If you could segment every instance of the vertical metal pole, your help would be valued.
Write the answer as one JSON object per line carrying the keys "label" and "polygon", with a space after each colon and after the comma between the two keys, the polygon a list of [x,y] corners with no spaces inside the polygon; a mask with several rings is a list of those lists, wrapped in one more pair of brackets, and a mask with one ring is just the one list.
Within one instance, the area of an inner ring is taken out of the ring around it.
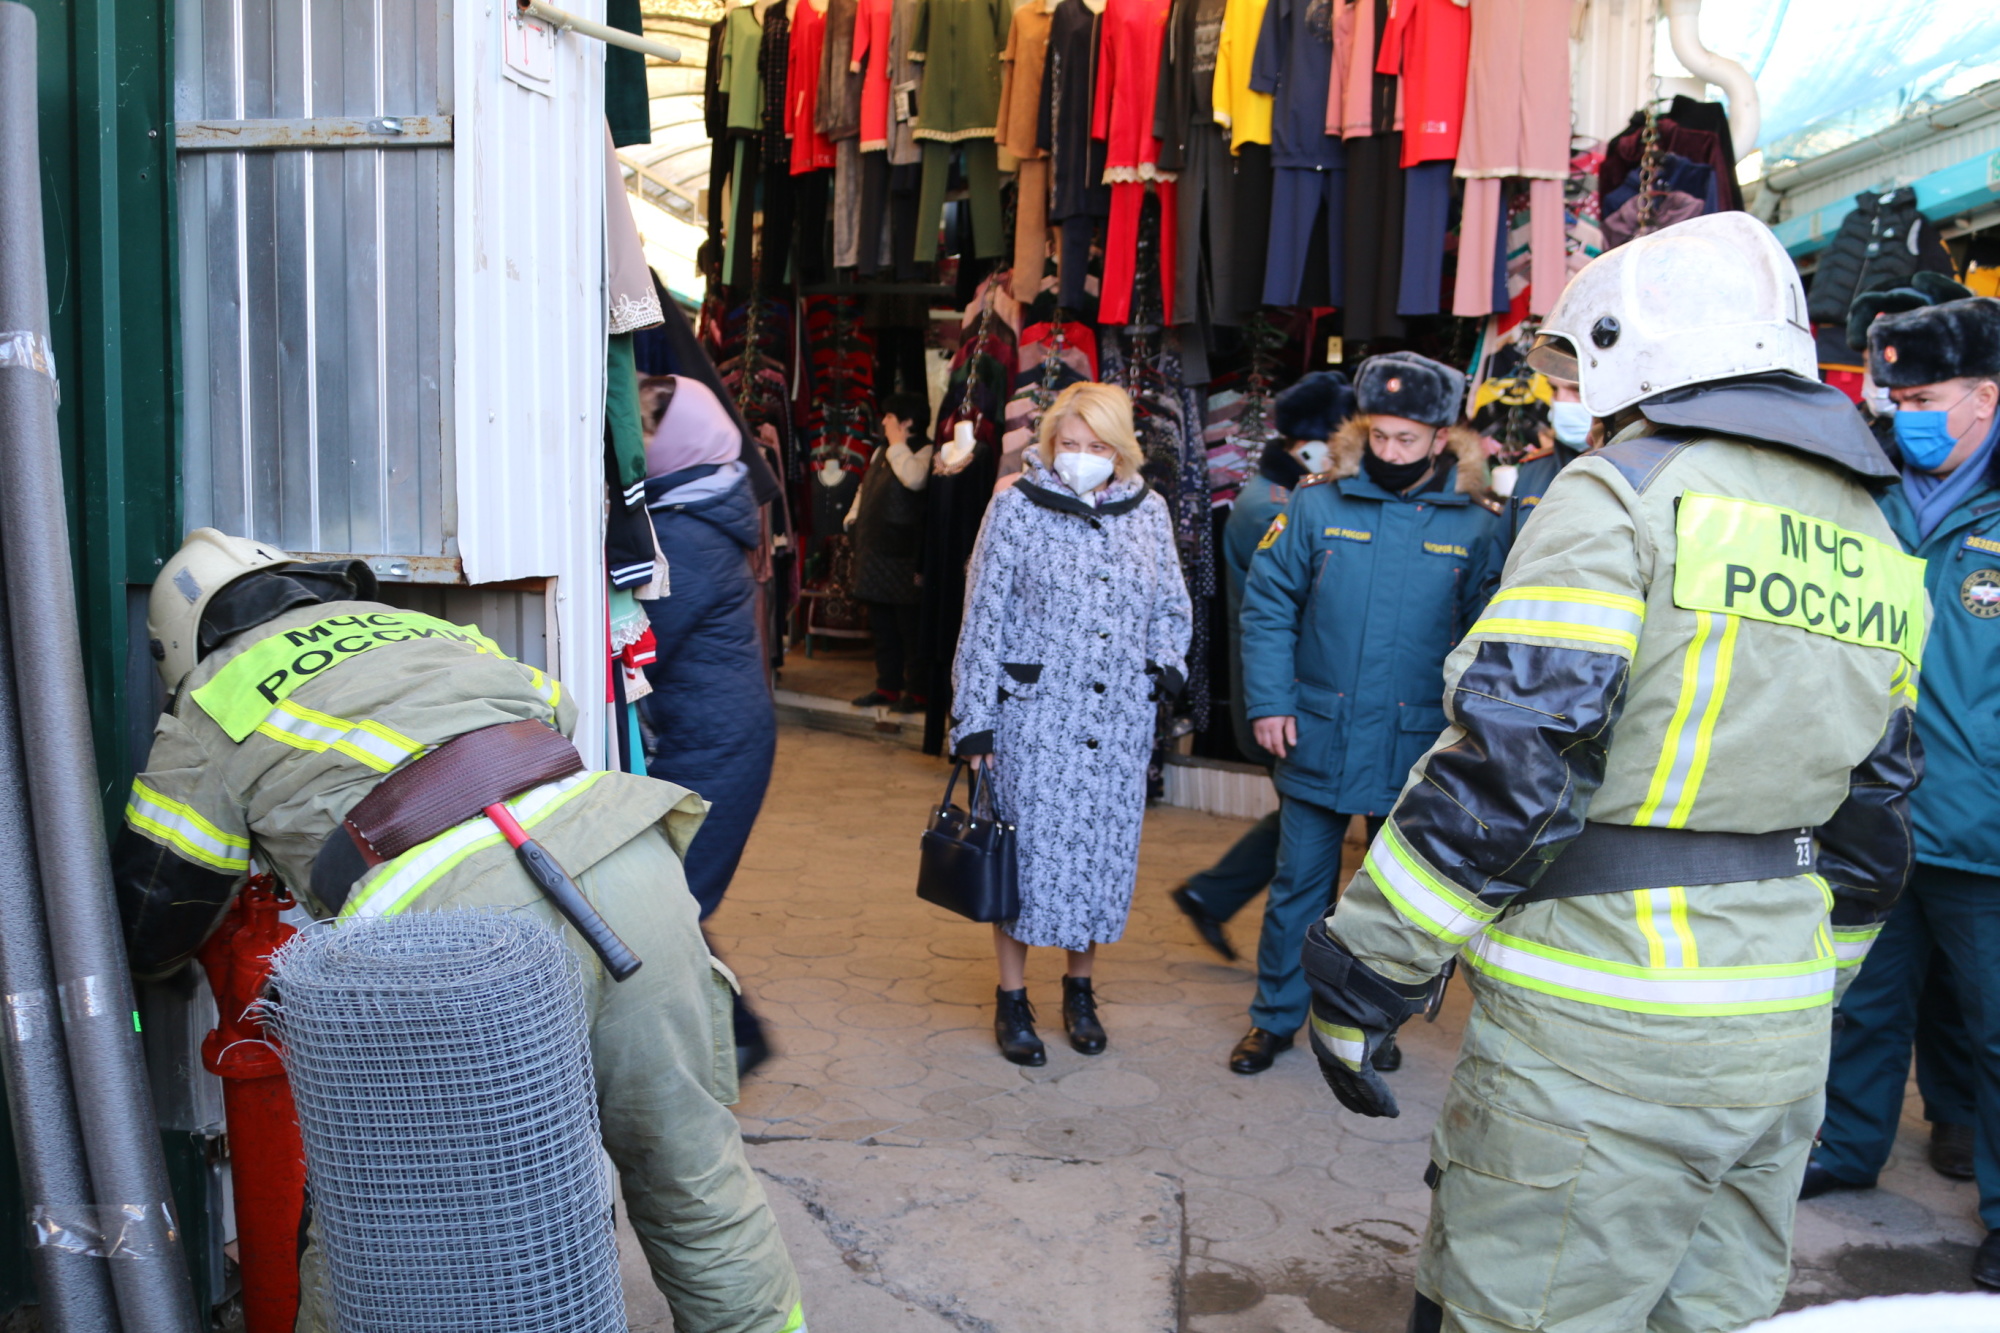
{"label": "vertical metal pole", "polygon": [[0,336],[31,349],[0,370],[0,559],[4,562],[23,755],[35,776],[29,794],[58,993],[93,1192],[98,1207],[136,1210],[122,1229],[122,1256],[107,1265],[124,1333],[197,1333],[191,1277],[171,1215],[171,1194],[141,1052],[132,984],[112,892],[86,699],[59,448],[53,371],[36,365],[34,350],[48,347],[49,324],[41,208],[35,17],[24,5],[0,0]]}
{"label": "vertical metal pole", "polygon": [[[4,586],[0,586],[0,828],[13,831],[0,841],[0,1021],[0,1065],[4,1070],[12,1133],[21,1167],[23,1199],[31,1210],[46,1206],[54,1215],[77,1214],[92,1201],[54,985],[44,908],[37,877],[25,765],[21,749]],[[44,1323],[56,1333],[83,1333],[117,1326],[105,1260],[46,1245],[36,1245],[30,1255]],[[0,370],[0,403],[6,400],[8,371]]]}

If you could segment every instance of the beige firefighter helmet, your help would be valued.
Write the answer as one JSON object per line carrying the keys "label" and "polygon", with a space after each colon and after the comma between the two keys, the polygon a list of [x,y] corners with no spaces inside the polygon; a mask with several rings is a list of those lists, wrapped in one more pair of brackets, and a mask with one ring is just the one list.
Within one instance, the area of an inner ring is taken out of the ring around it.
{"label": "beige firefighter helmet", "polygon": [[1817,362],[1802,283],[1794,264],[1770,228],[1743,212],[1726,212],[1694,218],[1624,244],[1591,261],[1569,283],[1540,330],[1527,364],[1546,375],[1577,381],[1582,401],[1594,416],[1606,417],[1653,395],[1681,387],[1761,372],[1782,371],[1816,380]]}
{"label": "beige firefighter helmet", "polygon": [[197,663],[199,652],[199,625],[212,597],[237,578],[252,572],[297,563],[294,557],[275,546],[204,527],[190,533],[180,549],[167,560],[151,590],[148,608],[148,630],[151,652],[168,689],[172,691]]}

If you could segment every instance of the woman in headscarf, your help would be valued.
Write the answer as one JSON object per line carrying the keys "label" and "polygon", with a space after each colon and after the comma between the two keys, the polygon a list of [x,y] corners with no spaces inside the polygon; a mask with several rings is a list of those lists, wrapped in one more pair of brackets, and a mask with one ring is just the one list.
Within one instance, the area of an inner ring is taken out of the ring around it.
{"label": "woman in headscarf", "polygon": [[733,875],[768,786],[775,748],[775,722],[758,617],[758,590],[749,563],[762,538],[760,511],[748,483],[742,432],[708,386],[687,376],[647,379],[643,395],[648,418],[657,420],[647,446],[646,503],[669,568],[670,595],[644,603],[657,641],[657,661],[647,670],[654,691],[641,702],[657,741],[647,768],[652,776],[691,788],[713,806],[685,857],[688,883],[704,918],[716,910]]}

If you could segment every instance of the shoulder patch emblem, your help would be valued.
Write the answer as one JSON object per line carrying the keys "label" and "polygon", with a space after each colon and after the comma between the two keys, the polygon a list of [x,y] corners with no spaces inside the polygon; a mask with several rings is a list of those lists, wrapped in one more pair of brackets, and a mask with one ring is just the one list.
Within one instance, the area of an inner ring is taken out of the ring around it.
{"label": "shoulder patch emblem", "polygon": [[1973,616],[1984,619],[2000,618],[2000,569],[1982,568],[1968,575],[1961,584],[1960,596],[1962,605]]}
{"label": "shoulder patch emblem", "polygon": [[1288,516],[1284,513],[1280,513],[1274,517],[1270,526],[1259,541],[1256,549],[1260,551],[1267,550],[1277,542],[1286,528],[1288,521]]}

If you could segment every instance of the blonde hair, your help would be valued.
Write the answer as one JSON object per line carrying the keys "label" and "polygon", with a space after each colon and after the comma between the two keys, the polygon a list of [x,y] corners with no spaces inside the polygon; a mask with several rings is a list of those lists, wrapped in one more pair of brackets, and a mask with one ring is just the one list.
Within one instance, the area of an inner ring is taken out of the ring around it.
{"label": "blonde hair", "polygon": [[1087,382],[1074,384],[1063,390],[1044,414],[1039,425],[1035,449],[1044,466],[1054,467],[1056,435],[1064,422],[1075,416],[1100,441],[1112,447],[1116,456],[1114,468],[1116,478],[1126,482],[1137,475],[1145,459],[1136,435],[1130,397],[1123,388],[1106,383]]}

